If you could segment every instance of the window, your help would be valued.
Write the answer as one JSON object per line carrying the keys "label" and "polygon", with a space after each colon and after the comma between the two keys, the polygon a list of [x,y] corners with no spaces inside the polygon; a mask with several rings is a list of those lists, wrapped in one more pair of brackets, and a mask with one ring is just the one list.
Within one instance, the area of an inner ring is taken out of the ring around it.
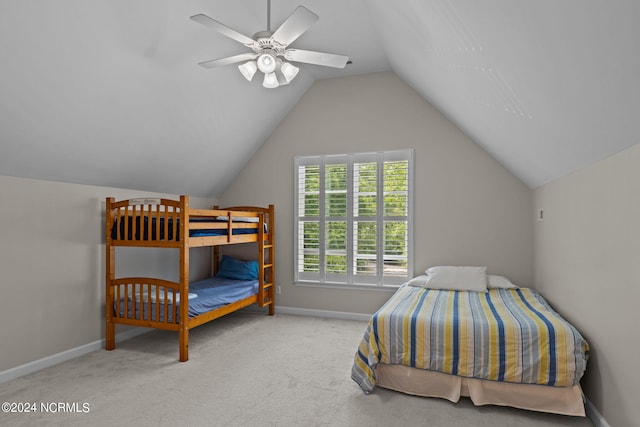
{"label": "window", "polygon": [[294,223],[295,247],[295,282],[300,283],[346,286],[374,285],[378,286],[398,285],[406,281],[412,272],[412,178],[413,149],[372,153],[295,157],[295,219]]}

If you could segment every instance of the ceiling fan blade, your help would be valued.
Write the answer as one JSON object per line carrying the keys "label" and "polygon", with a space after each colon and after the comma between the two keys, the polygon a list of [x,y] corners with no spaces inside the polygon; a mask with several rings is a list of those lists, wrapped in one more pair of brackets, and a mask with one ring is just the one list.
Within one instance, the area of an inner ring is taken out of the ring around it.
{"label": "ceiling fan blade", "polygon": [[214,68],[224,66],[241,62],[253,60],[257,57],[257,53],[246,53],[228,57],[197,63],[201,66],[207,68]]}
{"label": "ceiling fan blade", "polygon": [[272,35],[273,40],[286,47],[294,41],[311,27],[320,17],[303,6],[298,6],[294,11]]}
{"label": "ceiling fan blade", "polygon": [[307,63],[312,64],[332,67],[337,68],[344,68],[349,60],[348,56],[312,51],[293,49],[287,49],[284,54],[285,58],[290,61]]}
{"label": "ceiling fan blade", "polygon": [[203,14],[198,14],[190,17],[192,20],[208,27],[212,28],[222,34],[248,47],[253,48],[257,48],[258,46],[256,41],[249,37],[242,34],[235,30],[230,28],[223,24]]}

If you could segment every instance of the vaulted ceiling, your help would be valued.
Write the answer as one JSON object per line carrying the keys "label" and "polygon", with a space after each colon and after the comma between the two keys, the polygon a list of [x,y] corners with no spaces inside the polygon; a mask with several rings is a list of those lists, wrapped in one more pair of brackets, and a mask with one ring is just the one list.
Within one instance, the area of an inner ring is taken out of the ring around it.
{"label": "vaulted ceiling", "polygon": [[[348,55],[353,63],[342,70],[304,64],[294,82],[282,88],[264,89],[259,78],[247,83],[235,66],[210,70],[195,65],[199,62],[246,52],[247,48],[188,18],[201,12],[248,36],[267,28],[267,0],[2,0],[0,8],[0,175],[202,196],[216,197],[316,80],[321,79],[392,70],[529,186],[533,188],[640,142],[640,49],[636,46],[640,37],[640,3],[635,0],[571,0],[555,1],[493,0],[271,0],[271,25],[276,29],[299,4],[315,12],[321,18],[291,46]],[[166,171],[177,164],[179,173],[167,175]]]}

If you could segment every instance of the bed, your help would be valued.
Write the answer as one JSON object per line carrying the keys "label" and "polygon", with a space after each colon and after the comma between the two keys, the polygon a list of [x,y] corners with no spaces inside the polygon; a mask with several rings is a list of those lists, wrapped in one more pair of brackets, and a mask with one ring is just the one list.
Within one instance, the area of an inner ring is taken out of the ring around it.
{"label": "bed", "polygon": [[575,416],[585,416],[583,397],[580,380],[586,368],[589,346],[578,330],[565,320],[533,289],[516,287],[502,276],[489,276],[497,285],[487,287],[486,269],[483,283],[481,274],[477,275],[479,285],[457,285],[462,278],[458,267],[436,267],[450,270],[444,284],[437,281],[429,283],[429,271],[404,284],[372,317],[356,352],[352,369],[352,378],[367,395],[378,386],[415,395],[444,398],[456,403],[463,396],[468,396],[477,405],[491,404]]}
{"label": "bed", "polygon": [[[113,197],[106,200],[106,350],[115,350],[115,328],[117,324],[172,330],[179,333],[179,361],[188,361],[189,330],[217,318],[253,304],[267,308],[269,316],[274,314],[274,206],[264,207],[241,206],[221,209],[215,205],[212,209],[194,209],[189,206],[189,197],[184,195],[178,200],[158,198],[141,198],[116,201]],[[117,277],[115,252],[118,247],[174,248],[179,250],[179,280],[175,282],[152,277]],[[198,247],[212,247],[213,276],[189,284],[189,249]],[[241,260],[221,253],[220,249],[224,245],[253,243],[256,249],[255,259]]]}

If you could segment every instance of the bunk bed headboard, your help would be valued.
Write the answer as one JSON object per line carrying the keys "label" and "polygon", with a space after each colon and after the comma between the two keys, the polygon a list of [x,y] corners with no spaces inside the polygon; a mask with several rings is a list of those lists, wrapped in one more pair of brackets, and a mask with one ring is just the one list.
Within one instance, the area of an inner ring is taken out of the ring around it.
{"label": "bunk bed headboard", "polygon": [[174,247],[179,245],[180,237],[186,234],[179,228],[184,227],[186,221],[180,221],[181,217],[187,212],[188,200],[187,196],[182,196],[179,201],[160,198],[137,198],[115,202],[113,198],[106,198],[107,238],[113,243],[119,245],[152,246],[167,246]]}

